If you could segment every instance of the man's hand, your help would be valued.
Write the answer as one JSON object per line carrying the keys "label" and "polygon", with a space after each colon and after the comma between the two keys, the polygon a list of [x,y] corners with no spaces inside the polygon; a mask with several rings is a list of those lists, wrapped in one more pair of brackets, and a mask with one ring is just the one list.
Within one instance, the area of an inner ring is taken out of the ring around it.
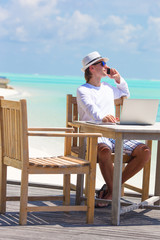
{"label": "man's hand", "polygon": [[113,115],[109,115],[105,116],[102,120],[102,122],[110,122],[117,123],[115,122],[119,121],[119,119],[114,117]]}
{"label": "man's hand", "polygon": [[115,69],[111,68],[110,70],[110,74],[107,75],[110,77],[110,78],[115,80],[117,84],[118,83],[119,85],[120,81],[120,76],[119,72]]}

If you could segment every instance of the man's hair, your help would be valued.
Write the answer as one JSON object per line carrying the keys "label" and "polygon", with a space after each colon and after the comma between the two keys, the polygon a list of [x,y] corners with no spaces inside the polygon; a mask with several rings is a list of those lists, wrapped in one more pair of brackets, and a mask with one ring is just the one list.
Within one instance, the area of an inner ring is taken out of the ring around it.
{"label": "man's hair", "polygon": [[84,74],[86,82],[88,83],[92,76],[92,74],[89,69],[89,67],[85,70],[85,74]]}

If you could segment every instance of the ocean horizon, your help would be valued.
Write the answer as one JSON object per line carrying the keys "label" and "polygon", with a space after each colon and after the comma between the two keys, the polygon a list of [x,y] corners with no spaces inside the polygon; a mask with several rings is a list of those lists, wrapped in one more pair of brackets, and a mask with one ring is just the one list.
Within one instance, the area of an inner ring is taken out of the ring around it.
{"label": "ocean horizon", "polygon": [[[85,83],[84,78],[79,76],[62,76],[31,74],[20,74],[4,73],[0,73],[0,76],[7,77],[10,81],[9,86],[13,87],[14,90],[5,89],[0,89],[0,95],[4,95],[5,99],[11,99],[15,100],[24,98],[27,100],[28,118],[28,127],[62,127],[66,126],[66,94],[72,94],[76,97],[76,91],[79,86]],[[128,84],[130,91],[130,98],[153,99],[160,99],[159,88],[160,90],[160,80],[152,79],[148,80],[142,79],[129,79],[125,78]],[[38,139],[34,137],[29,141],[31,149],[30,156],[41,156],[62,154],[63,150],[62,139],[54,140],[56,139],[48,139],[44,138]],[[155,167],[156,149],[157,143],[153,140],[153,145],[151,173],[151,183],[150,192],[153,193],[154,180],[155,176]],[[99,187],[103,184],[103,180],[98,169],[96,186]],[[9,172],[9,176],[10,180],[15,179],[16,174],[12,168]],[[134,178],[128,181],[136,181],[138,186],[141,180],[140,173],[136,174],[136,180],[131,180]],[[107,78],[103,78],[103,81],[106,81],[111,84],[115,86],[114,80]],[[160,103],[159,107],[156,121],[160,121]],[[44,183],[51,183],[51,177],[46,177]],[[39,181],[39,177],[35,176],[30,180],[34,182]]]}
{"label": "ocean horizon", "polygon": [[[20,74],[4,73],[0,73],[0,76],[4,76],[10,80],[10,84],[13,88],[19,91],[19,97],[25,96],[29,102],[36,99],[41,103],[41,99],[45,99],[45,103],[52,104],[52,107],[56,103],[54,107],[57,107],[61,114],[63,114],[65,111],[65,106],[66,94],[71,94],[76,95],[76,91],[79,86],[85,83],[84,78],[79,76],[57,76],[51,75],[29,74]],[[160,80],[152,79],[133,79],[135,78],[128,79],[126,78],[130,91],[130,98],[144,98],[144,99],[148,98],[159,99],[160,97],[159,93],[160,85]],[[107,81],[109,84],[115,85],[114,80],[107,78],[103,78],[103,81]],[[160,104],[159,107],[157,117],[157,121],[160,121]],[[60,123],[58,120],[57,124],[61,124],[62,124],[62,120]],[[63,113],[61,112],[62,108],[63,109]],[[58,102],[58,106],[57,105]]]}

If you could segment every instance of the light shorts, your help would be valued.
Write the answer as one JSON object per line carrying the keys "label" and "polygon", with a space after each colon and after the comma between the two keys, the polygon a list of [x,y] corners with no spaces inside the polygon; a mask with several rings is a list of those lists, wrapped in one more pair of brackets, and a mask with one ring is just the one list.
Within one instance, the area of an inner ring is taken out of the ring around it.
{"label": "light shorts", "polygon": [[[126,155],[131,155],[133,151],[138,145],[143,144],[143,143],[136,140],[123,140],[123,153],[128,154]],[[111,150],[114,154],[115,150],[115,139],[108,138],[102,137],[100,138],[98,138],[98,143],[103,143],[107,145]]]}

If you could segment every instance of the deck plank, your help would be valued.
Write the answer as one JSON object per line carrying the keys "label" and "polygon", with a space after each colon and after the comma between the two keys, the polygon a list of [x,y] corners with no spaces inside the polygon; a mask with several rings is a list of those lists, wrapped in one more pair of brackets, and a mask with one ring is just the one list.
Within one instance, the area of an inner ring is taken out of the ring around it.
{"label": "deck plank", "polygon": [[[95,217],[94,224],[90,225],[86,225],[86,216],[85,212],[72,212],[68,213],[60,212],[43,212],[29,213],[28,216],[27,226],[19,226],[19,206],[18,202],[11,202],[13,201],[7,203],[7,213],[4,215],[0,214],[0,239],[47,239],[53,238],[54,235],[56,239],[94,239],[138,239],[160,239],[160,210],[138,209],[131,212],[125,214],[121,216],[120,226],[112,226],[110,218],[111,216],[111,207],[104,209],[95,209]],[[41,195],[45,193],[45,195],[60,194],[61,190],[55,189],[40,188],[34,187],[29,187],[29,193],[32,195]],[[19,186],[12,185],[8,184],[8,195],[16,195],[19,191]],[[71,200],[74,204],[74,193],[71,197]],[[53,201],[49,204],[53,205],[55,203]],[[44,206],[47,202],[43,202]],[[32,204],[34,206],[36,203]]]}

